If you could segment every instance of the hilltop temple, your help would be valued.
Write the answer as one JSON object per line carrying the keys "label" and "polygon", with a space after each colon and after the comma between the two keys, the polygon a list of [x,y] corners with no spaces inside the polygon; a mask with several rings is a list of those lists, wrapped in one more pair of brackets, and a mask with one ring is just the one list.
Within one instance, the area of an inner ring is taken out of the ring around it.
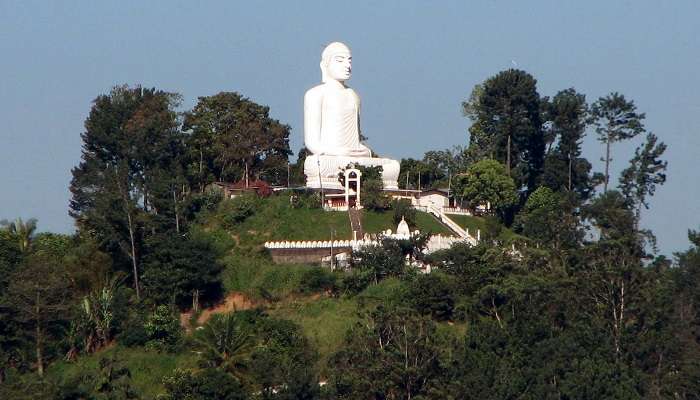
{"label": "hilltop temple", "polygon": [[332,42],[322,52],[320,66],[322,74],[322,83],[308,90],[304,97],[304,136],[305,146],[311,154],[305,159],[304,168],[307,187],[317,189],[328,189],[345,190],[337,178],[348,166],[382,166],[382,181],[385,190],[397,190],[400,165],[397,160],[375,157],[371,149],[360,142],[360,98],[354,90],[346,85],[352,73],[352,56],[349,48],[344,43]]}

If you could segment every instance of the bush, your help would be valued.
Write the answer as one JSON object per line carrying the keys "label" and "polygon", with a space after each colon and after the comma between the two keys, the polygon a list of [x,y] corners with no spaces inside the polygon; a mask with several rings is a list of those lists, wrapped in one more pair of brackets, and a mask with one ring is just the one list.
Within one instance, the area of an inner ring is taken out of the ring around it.
{"label": "bush", "polygon": [[184,207],[184,214],[187,220],[193,220],[196,215],[201,212],[213,212],[223,200],[223,192],[219,190],[207,190],[203,193],[194,193]]}
{"label": "bush", "polygon": [[230,229],[235,225],[241,223],[254,214],[257,210],[257,203],[259,202],[259,198],[252,194],[245,194],[235,198],[232,200],[227,200],[222,202],[218,213],[222,215],[221,219],[223,226]]}
{"label": "bush", "polygon": [[331,292],[335,292],[337,288],[337,276],[329,270],[321,267],[313,267],[302,274],[300,288],[301,293],[313,293],[322,291]]}
{"label": "bush", "polygon": [[494,216],[484,216],[484,228],[482,231],[482,240],[487,242],[491,242],[496,241],[500,237],[503,230],[503,226],[500,222],[498,218]]}
{"label": "bush", "polygon": [[217,369],[206,369],[197,372],[190,370],[184,370],[176,369],[171,376],[164,378],[163,383],[165,387],[166,393],[162,395],[158,396],[158,400],[207,400],[211,399],[226,400],[243,400],[249,398],[247,394],[243,389],[238,381],[230,375]]}
{"label": "bush", "polygon": [[321,209],[321,197],[319,192],[308,190],[300,191],[292,192],[290,196],[290,203],[292,208],[301,209],[301,208],[312,209]]}
{"label": "bush", "polygon": [[142,313],[136,312],[129,315],[127,320],[123,321],[120,328],[121,332],[117,337],[117,341],[121,344],[128,347],[143,346],[148,342],[149,336],[145,328],[146,319]]}
{"label": "bush", "polygon": [[369,286],[372,282],[372,275],[368,273],[361,271],[354,270],[353,272],[344,276],[341,282],[341,288],[342,292],[351,295],[355,295],[361,292]]}
{"label": "bush", "polygon": [[148,340],[145,346],[161,350],[171,351],[175,350],[182,337],[181,330],[177,316],[170,307],[160,304],[145,322],[144,327]]}

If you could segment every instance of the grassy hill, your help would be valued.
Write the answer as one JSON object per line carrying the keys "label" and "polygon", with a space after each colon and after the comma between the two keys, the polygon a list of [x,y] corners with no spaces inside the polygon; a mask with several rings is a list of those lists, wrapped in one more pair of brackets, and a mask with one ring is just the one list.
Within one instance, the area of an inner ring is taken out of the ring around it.
{"label": "grassy hill", "polygon": [[[256,199],[256,210],[241,223],[227,225],[225,222],[228,209],[225,205],[216,212],[204,217],[201,224],[209,231],[224,229],[228,231],[236,243],[247,245],[259,245],[266,241],[285,240],[329,240],[332,232],[334,238],[341,239],[348,239],[352,236],[349,218],[347,212],[335,211],[325,211],[318,208],[293,208],[287,195],[282,194],[263,199]],[[395,231],[397,226],[392,220],[394,215],[390,210],[382,212],[363,210],[363,227],[366,233],[379,233],[389,229]],[[430,214],[420,211],[416,211],[416,226],[410,226],[411,230],[417,229],[423,232],[431,232],[435,234],[454,235],[451,231]]]}
{"label": "grassy hill", "polygon": [[349,218],[347,212],[324,211],[319,208],[296,208],[292,206],[288,195],[282,194],[264,198],[256,198],[253,213],[241,222],[227,222],[227,215],[232,212],[232,201],[228,200],[224,201],[217,211],[204,216],[200,225],[209,230],[226,229],[238,244],[253,245],[261,244],[266,241],[285,240],[329,240],[333,229],[335,238],[351,238],[351,232]]}
{"label": "grassy hill", "polygon": [[[317,368],[322,377],[327,376],[328,360],[342,345],[350,328],[363,321],[362,311],[374,305],[400,302],[408,283],[392,277],[369,287],[355,296],[341,295],[334,297],[319,291],[306,293],[302,288],[308,272],[316,268],[310,265],[274,264],[261,245],[268,240],[320,240],[329,238],[332,228],[337,238],[350,237],[350,222],[346,212],[328,212],[317,209],[291,207],[288,196],[281,195],[263,199],[257,199],[251,212],[242,220],[232,223],[229,217],[238,210],[231,209],[231,202],[223,202],[218,209],[200,214],[198,223],[189,230],[192,235],[204,235],[213,239],[215,246],[221,251],[224,268],[222,278],[227,299],[233,296],[244,297],[254,307],[260,308],[265,314],[297,323],[318,354]],[[86,374],[99,375],[99,361],[103,358],[113,358],[130,369],[132,386],[146,398],[154,398],[164,390],[162,382],[164,377],[171,375],[175,368],[194,368],[197,364],[197,355],[192,352],[191,345],[186,338],[181,350],[175,353],[161,352],[143,347],[127,347],[120,344],[114,344],[95,354],[81,356],[74,362],[60,361],[53,363],[47,371],[47,376],[53,381],[69,385]],[[391,212],[384,213],[365,211],[363,223],[367,232],[375,233],[388,229],[395,230]],[[450,234],[449,230],[427,213],[417,212],[417,228],[424,232]],[[441,323],[439,328],[443,333],[456,335],[464,332],[466,325]],[[343,273],[336,275],[342,280]]]}
{"label": "grassy hill", "polygon": [[[379,233],[390,229],[395,233],[397,226],[393,221],[393,213],[389,211],[385,212],[379,212],[364,210],[362,219],[363,229],[368,233]],[[416,226],[410,226],[411,231],[417,229],[423,232],[432,232],[433,234],[454,235],[452,231],[445,226],[432,215],[421,211],[416,211]]]}

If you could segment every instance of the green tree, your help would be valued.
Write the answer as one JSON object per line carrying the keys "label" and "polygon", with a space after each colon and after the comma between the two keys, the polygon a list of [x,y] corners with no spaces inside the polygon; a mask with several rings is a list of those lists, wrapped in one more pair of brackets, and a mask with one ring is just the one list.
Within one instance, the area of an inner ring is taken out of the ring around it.
{"label": "green tree", "polygon": [[491,207],[502,213],[510,207],[514,206],[517,201],[517,196],[515,184],[512,179],[507,173],[503,165],[494,160],[482,160],[472,165],[464,175],[460,176],[461,181],[459,187],[462,195],[467,201],[470,207],[476,207],[490,202]]}
{"label": "green tree", "polygon": [[366,246],[357,251],[353,251],[353,267],[368,278],[368,282],[378,283],[382,279],[393,276],[397,277],[403,274],[405,267],[405,257],[397,240],[384,239],[381,245],[374,245]]}
{"label": "green tree", "polygon": [[25,326],[24,333],[33,339],[37,373],[43,375],[47,357],[45,350],[52,334],[58,326],[67,320],[67,313],[70,307],[71,292],[65,270],[59,261],[52,257],[37,254],[28,256],[21,267],[12,275],[7,292],[6,300],[9,307],[16,312],[17,319]]}
{"label": "green tree", "polygon": [[313,399],[318,398],[319,387],[314,365],[317,359],[316,354],[302,330],[300,326],[291,321],[267,317],[255,318],[254,325],[256,345],[250,356],[250,369],[253,380],[260,391],[263,399]]}
{"label": "green tree", "polygon": [[200,97],[196,107],[185,115],[184,128],[188,133],[187,141],[188,155],[188,170],[194,186],[198,186],[201,192],[209,182],[240,179],[263,178],[274,184],[286,184],[288,156],[292,154],[289,147],[289,127],[270,117],[268,107],[260,105],[234,92],[222,92],[212,96]]}
{"label": "green tree", "polygon": [[584,209],[584,215],[599,232],[599,240],[583,249],[586,262],[580,291],[591,301],[589,307],[597,312],[600,319],[607,327],[614,346],[614,356],[618,360],[627,349],[628,329],[630,322],[635,317],[633,312],[635,303],[638,299],[642,273],[641,268],[641,260],[644,255],[642,238],[635,228],[635,217],[624,197],[619,192],[611,191],[604,193],[591,204]]}
{"label": "green tree", "polygon": [[390,205],[390,200],[388,195],[383,190],[383,184],[381,179],[382,167],[380,166],[368,167],[360,166],[356,166],[357,169],[361,171],[361,202],[363,207],[369,210],[380,211],[384,211],[388,209]]}
{"label": "green tree", "polygon": [[579,227],[579,222],[568,197],[553,191],[547,187],[540,187],[529,196],[523,208],[517,216],[514,225],[523,234],[541,245],[550,247],[557,252],[578,247],[584,237]]}
{"label": "green tree", "polygon": [[441,398],[430,394],[439,389],[439,378],[443,372],[441,367],[440,358],[446,345],[443,338],[436,332],[436,325],[432,320],[405,309],[387,309],[381,306],[376,309],[368,312],[366,323],[359,323],[348,332],[342,346],[329,362],[331,374],[329,381],[334,398],[361,399],[400,399]]}
{"label": "green tree", "polygon": [[625,99],[624,95],[614,92],[606,96],[599,98],[591,107],[590,121],[596,127],[596,131],[598,135],[598,140],[606,145],[605,155],[603,159],[605,163],[604,184],[604,191],[608,191],[609,179],[609,167],[612,160],[611,151],[611,145],[616,142],[633,138],[644,131],[643,121],[645,114],[636,112],[636,106],[633,101],[629,101]]}
{"label": "green tree", "polygon": [[249,362],[254,343],[249,326],[246,326],[240,318],[233,313],[215,315],[204,325],[202,329],[197,331],[194,337],[196,347],[200,353],[202,361],[206,366],[219,368],[244,382],[249,379]]}
{"label": "green tree", "polygon": [[146,296],[158,304],[174,303],[183,308],[191,305],[194,310],[198,309],[201,300],[207,302],[218,299],[222,291],[221,279],[220,274],[223,268],[217,257],[217,253],[207,240],[196,237],[184,237],[180,235],[161,235],[150,238],[147,245],[143,262],[144,268],[143,283]]}
{"label": "green tree", "polygon": [[178,316],[175,310],[168,306],[164,305],[158,305],[153,311],[146,320],[143,327],[147,338],[146,346],[154,348],[158,350],[162,350],[171,351],[175,349],[179,342],[182,336],[182,332]]}
{"label": "green tree", "polygon": [[[485,81],[472,99],[463,106],[466,114],[472,117],[473,125],[470,145],[488,147],[475,152],[482,154],[493,154],[497,160],[504,164],[508,176],[514,176],[519,188],[525,186],[534,191],[537,179],[542,171],[544,152],[544,140],[542,132],[542,119],[540,113],[542,102],[536,88],[536,80],[529,74],[520,70],[510,69],[499,73]],[[511,175],[511,170],[516,170],[515,174]]]}
{"label": "green tree", "polygon": [[682,350],[678,355],[678,359],[670,362],[676,364],[677,371],[670,376],[677,378],[671,381],[673,388],[672,393],[677,393],[679,398],[686,399],[692,399],[695,393],[700,393],[700,333],[700,281],[700,232],[693,230],[688,230],[688,237],[691,243],[691,247],[685,251],[676,254],[677,262],[677,268],[670,270],[673,286],[671,303],[673,307],[672,315],[676,322],[676,335],[679,341],[679,346]]}
{"label": "green tree", "polygon": [[406,296],[407,302],[416,310],[423,315],[428,315],[439,321],[443,321],[451,319],[454,310],[455,300],[453,285],[448,276],[443,276],[435,272],[430,274],[420,275],[413,280],[410,284]]}
{"label": "green tree", "polygon": [[570,88],[559,92],[547,105],[546,112],[551,140],[557,144],[553,151],[547,151],[542,182],[546,186],[558,191],[564,189],[577,192],[582,200],[587,199],[592,189],[591,177],[589,175],[591,165],[585,158],[581,157],[581,146],[588,120],[588,107],[586,103],[585,95],[577,93],[574,89]]}
{"label": "green tree", "polygon": [[657,185],[661,185],[665,183],[666,179],[666,174],[667,162],[660,159],[667,147],[663,142],[657,143],[658,139],[653,133],[649,133],[644,144],[635,150],[635,155],[630,161],[630,166],[622,171],[619,186],[623,194],[633,206],[638,226],[642,207],[649,208],[647,197],[653,196]]}
{"label": "green tree", "polygon": [[178,202],[182,197],[174,190],[179,187],[177,174],[182,152],[182,137],[175,108],[179,103],[179,95],[156,90],[122,86],[113,88],[109,94],[97,96],[85,124],[85,130],[81,135],[83,142],[81,162],[72,171],[70,212],[80,231],[93,235],[104,249],[110,253],[115,261],[115,267],[124,267],[129,264],[137,297],[140,297],[140,251],[145,236],[156,231],[178,228]]}

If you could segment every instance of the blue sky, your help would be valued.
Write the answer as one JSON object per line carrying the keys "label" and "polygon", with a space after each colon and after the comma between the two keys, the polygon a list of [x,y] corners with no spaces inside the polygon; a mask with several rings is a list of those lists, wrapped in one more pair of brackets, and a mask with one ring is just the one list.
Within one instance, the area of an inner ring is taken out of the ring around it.
{"label": "blue sky", "polygon": [[[482,1],[428,2],[420,1],[186,2],[134,1],[106,2],[0,1],[0,218],[37,217],[40,230],[70,232],[74,229],[68,212],[70,169],[79,162],[82,126],[94,98],[118,84],[139,84],[183,94],[183,110],[193,106],[198,96],[212,95],[220,91],[237,91],[271,108],[271,115],[292,126],[292,146],[295,151],[302,145],[302,97],[305,90],[319,82],[318,59],[324,44],[338,39],[353,49],[353,77],[350,83],[363,99],[363,129],[375,151],[396,158],[421,156],[425,151],[467,144],[468,121],[461,115],[460,105],[474,85],[504,69],[516,66],[536,76],[540,95],[551,96],[570,86],[585,94],[590,102],[614,90],[622,93],[647,114],[646,126],[668,144],[668,181],[651,200],[652,209],[643,214],[642,225],[655,231],[663,254],[687,248],[686,229],[700,227],[700,182],[695,164],[700,152],[700,23],[700,1],[612,1]],[[613,147],[613,173],[616,178],[642,138]],[[591,131],[584,144],[585,154],[600,171],[603,147]]]}

